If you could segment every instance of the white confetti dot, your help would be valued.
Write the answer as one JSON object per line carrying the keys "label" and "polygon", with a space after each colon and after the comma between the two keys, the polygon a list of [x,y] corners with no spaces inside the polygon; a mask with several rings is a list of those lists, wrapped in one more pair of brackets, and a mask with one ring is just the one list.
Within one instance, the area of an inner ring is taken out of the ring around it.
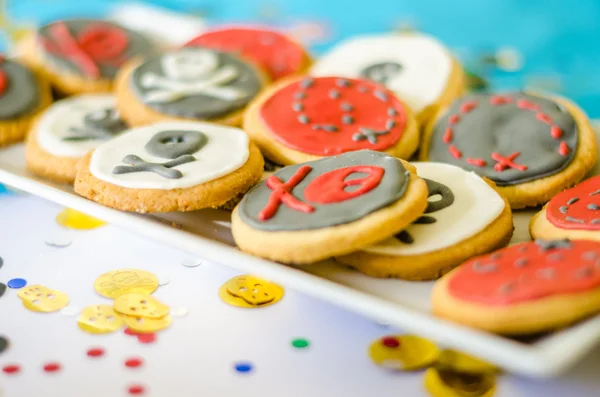
{"label": "white confetti dot", "polygon": [[61,310],[61,314],[65,315],[66,316],[74,316],[78,315],[81,311],[82,310],[78,307],[73,305],[70,305],[62,309]]}
{"label": "white confetti dot", "polygon": [[160,286],[164,286],[170,283],[171,281],[170,277],[169,277],[166,275],[160,275],[158,278],[158,285]]}
{"label": "white confetti dot", "polygon": [[182,261],[182,265],[186,267],[197,267],[201,265],[202,261],[199,259],[186,259]]}
{"label": "white confetti dot", "polygon": [[175,317],[184,317],[188,315],[189,314],[189,310],[187,308],[183,307],[176,307],[178,308],[173,308],[170,310],[170,314]]}
{"label": "white confetti dot", "polygon": [[72,244],[72,240],[68,238],[64,237],[55,237],[57,238],[53,238],[45,240],[46,245],[57,248],[64,248],[69,246]]}

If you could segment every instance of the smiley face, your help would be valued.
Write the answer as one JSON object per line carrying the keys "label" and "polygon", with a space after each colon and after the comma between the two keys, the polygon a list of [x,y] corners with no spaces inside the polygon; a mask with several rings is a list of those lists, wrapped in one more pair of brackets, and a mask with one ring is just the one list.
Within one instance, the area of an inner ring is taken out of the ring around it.
{"label": "smiley face", "polygon": [[247,308],[262,307],[275,303],[283,297],[284,291],[281,287],[273,283],[248,275],[240,275],[229,280],[219,289],[219,295],[223,301],[234,306]]}
{"label": "smiley face", "polygon": [[155,291],[158,287],[158,279],[153,274],[142,270],[130,269],[123,269],[106,273],[97,278],[94,284],[95,290],[101,295],[108,298],[113,299],[125,294],[137,293],[149,295]]}
{"label": "smiley face", "polygon": [[373,362],[378,365],[387,368],[400,371],[410,371],[426,367],[434,363],[439,356],[440,351],[435,344],[426,339],[411,335],[395,335],[385,337],[377,340],[372,343],[369,350],[369,354]]}
{"label": "smiley face", "polygon": [[96,334],[103,334],[113,332],[122,328],[125,323],[121,315],[114,311],[112,307],[108,305],[91,305],[93,306],[88,306],[83,309],[78,320],[78,324],[79,328],[86,332]]}
{"label": "smiley face", "polygon": [[159,319],[169,314],[170,307],[163,304],[153,297],[140,293],[131,293],[129,294],[122,295],[115,299],[114,306],[114,310],[119,313],[130,316],[145,317],[151,319]]}
{"label": "smiley face", "polygon": [[18,294],[18,295],[22,300],[24,306],[29,310],[36,312],[47,313],[58,311],[69,305],[69,299],[68,295],[60,291],[50,289],[40,285],[33,285],[22,289]]}
{"label": "smiley face", "polygon": [[167,315],[160,318],[151,318],[132,316],[124,316],[125,323],[127,327],[136,332],[141,333],[152,333],[160,331],[169,327],[172,321],[171,315]]}

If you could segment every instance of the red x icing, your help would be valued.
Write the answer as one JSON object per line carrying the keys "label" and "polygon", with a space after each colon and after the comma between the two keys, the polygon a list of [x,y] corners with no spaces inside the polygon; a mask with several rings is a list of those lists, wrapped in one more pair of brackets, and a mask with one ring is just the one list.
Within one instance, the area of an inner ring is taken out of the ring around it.
{"label": "red x icing", "polygon": [[[8,88],[8,78],[5,72],[0,68],[0,96],[1,96],[5,93],[7,88]],[[1,68],[2,62],[2,60],[0,60],[0,66]]]}
{"label": "red x icing", "polygon": [[[306,188],[304,192],[305,198],[309,201],[321,204],[337,203],[363,195],[378,186],[385,172],[383,168],[376,166],[368,166],[352,166],[334,170],[321,175],[314,179]],[[344,180],[353,173],[367,173],[368,175],[364,177],[356,179]],[[346,192],[345,188],[351,186],[359,186],[357,188]]]}
{"label": "red x icing", "polygon": [[286,205],[295,210],[308,213],[314,211],[314,207],[300,201],[291,194],[291,190],[303,180],[312,169],[311,167],[306,165],[299,168],[297,172],[284,184],[279,178],[274,175],[270,176],[266,181],[267,186],[273,191],[266,206],[262,209],[258,215],[258,219],[264,221],[273,217],[276,213],[281,203]]}
{"label": "red x icing", "polygon": [[188,42],[185,46],[200,46],[230,52],[238,53],[259,65],[268,72],[273,80],[295,73],[300,72],[304,65],[306,56],[304,50],[300,45],[283,34],[272,30],[246,27],[232,27],[212,31],[204,33]]}
{"label": "red x icing", "polygon": [[600,209],[600,176],[595,176],[553,197],[546,208],[546,216],[549,222],[555,226],[562,229],[587,230],[600,230],[600,210],[593,209],[597,205]]}
{"label": "red x icing", "polygon": [[[406,125],[406,113],[403,104],[390,92],[382,86],[372,82],[363,80],[332,77],[318,77],[304,79],[288,84],[274,93],[265,101],[260,110],[260,116],[265,126],[275,138],[286,146],[301,152],[324,156],[333,155],[363,149],[384,150],[394,145],[402,138]],[[365,128],[374,132],[372,140],[367,139],[367,134],[361,133]],[[333,131],[328,131],[327,127],[334,127]],[[347,85],[339,84],[345,81]],[[357,139],[357,134],[363,136]]]}
{"label": "red x icing", "polygon": [[448,291],[450,295],[459,299],[476,303],[490,305],[509,305],[536,300],[551,296],[582,293],[600,287],[600,242],[580,240],[570,242],[570,248],[556,248],[544,250],[534,242],[524,243],[508,247],[491,254],[474,258],[461,265],[450,277],[448,284]]}

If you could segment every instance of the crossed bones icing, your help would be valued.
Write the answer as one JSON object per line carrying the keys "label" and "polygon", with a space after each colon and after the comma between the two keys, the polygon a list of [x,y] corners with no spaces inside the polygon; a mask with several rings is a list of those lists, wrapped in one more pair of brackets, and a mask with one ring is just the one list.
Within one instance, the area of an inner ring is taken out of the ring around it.
{"label": "crossed bones icing", "polygon": [[578,145],[578,126],[572,115],[566,110],[551,100],[523,93],[510,93],[501,95],[487,94],[472,94],[455,101],[446,113],[436,124],[431,134],[428,155],[428,160],[453,164],[492,179],[499,187],[520,184],[555,174],[567,167],[572,161]]}
{"label": "crossed bones icing", "polygon": [[0,120],[13,119],[24,115],[36,108],[40,102],[40,88],[34,74],[27,68],[20,64],[4,58],[0,54]]}
{"label": "crossed bones icing", "polygon": [[249,157],[249,139],[241,129],[202,122],[167,122],[132,129],[121,135],[101,145],[94,151],[90,163],[90,171],[96,178],[121,187],[137,189],[152,189],[167,190],[192,187],[224,176],[243,166]]}
{"label": "crossed bones icing", "polygon": [[98,94],[86,94],[67,98],[54,103],[39,119],[36,130],[38,143],[47,152],[57,156],[70,157],[81,157],[105,141],[118,135],[127,128],[115,107],[115,100],[112,95]]}
{"label": "crossed bones icing", "polygon": [[131,86],[135,95],[146,105],[159,112],[181,117],[201,119],[215,119],[243,109],[258,93],[262,87],[263,83],[257,71],[251,65],[232,55],[215,50],[191,47],[172,51],[150,59],[138,66],[131,74]]}
{"label": "crossed bones icing", "polygon": [[134,56],[148,56],[154,53],[156,49],[152,42],[143,35],[108,21],[89,19],[58,20],[42,27],[37,32],[37,42],[44,58],[51,66],[61,72],[73,74],[90,79],[113,79],[121,65]]}

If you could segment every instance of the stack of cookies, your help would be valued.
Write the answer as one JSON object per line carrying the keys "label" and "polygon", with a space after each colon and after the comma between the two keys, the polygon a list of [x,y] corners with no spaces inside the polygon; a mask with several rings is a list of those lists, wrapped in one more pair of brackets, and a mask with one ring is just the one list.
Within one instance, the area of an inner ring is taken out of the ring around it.
{"label": "stack of cookies", "polygon": [[[433,292],[433,311],[440,316],[494,332],[527,334],[563,326],[600,310],[600,216],[600,178],[592,178],[566,191],[583,179],[597,161],[597,142],[586,115],[569,100],[524,92],[474,94],[465,92],[465,74],[460,64],[437,39],[418,33],[385,34],[356,37],[341,43],[313,62],[307,51],[290,37],[265,27],[226,27],[205,32],[180,48],[161,50],[140,34],[106,21],[80,19],[50,23],[22,42],[21,60],[0,61],[0,145],[26,138],[27,165],[34,174],[57,182],[74,183],[75,192],[108,207],[135,212],[191,211],[206,208],[232,208],[232,232],[238,247],[245,252],[285,264],[308,265],[330,258],[374,277],[391,277],[417,281],[439,279]],[[506,248],[513,233],[512,210],[547,204],[531,223],[532,242]],[[63,99],[50,104],[50,85]],[[548,312],[544,323],[535,319],[539,310]]]}

